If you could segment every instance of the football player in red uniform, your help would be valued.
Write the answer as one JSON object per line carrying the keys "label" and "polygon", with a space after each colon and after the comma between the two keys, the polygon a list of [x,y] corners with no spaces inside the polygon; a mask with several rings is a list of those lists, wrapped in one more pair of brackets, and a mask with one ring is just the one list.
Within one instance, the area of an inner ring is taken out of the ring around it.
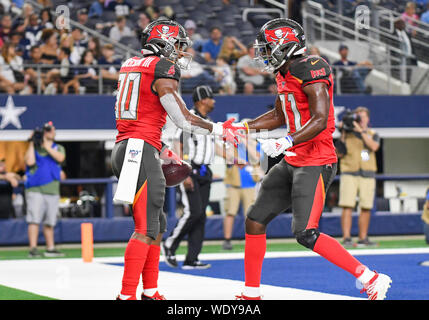
{"label": "football player in red uniform", "polygon": [[390,277],[370,270],[346,251],[339,242],[318,230],[318,225],[324,206],[326,191],[335,177],[337,166],[337,160],[332,135],[335,129],[333,98],[333,79],[330,66],[324,59],[318,56],[305,55],[305,36],[302,27],[291,19],[275,19],[266,23],[259,31],[255,43],[256,56],[266,64],[267,68],[275,72],[278,91],[274,109],[246,123],[240,124],[248,130],[271,130],[286,124],[288,128],[288,135],[279,139],[271,139],[261,140],[261,147],[268,156],[273,157],[285,154],[284,159],[270,170],[263,180],[256,202],[248,211],[246,222],[245,263],[245,287],[241,295],[236,299],[260,299],[260,282],[262,265],[266,249],[266,226],[278,214],[291,207],[293,213],[292,230],[298,243],[312,250],[357,278],[370,299],[384,299],[391,282]]}
{"label": "football player in red uniform", "polygon": [[191,44],[185,30],[180,24],[170,20],[156,20],[144,28],[142,36],[142,57],[133,57],[125,61],[120,69],[115,109],[117,133],[116,143],[112,151],[112,166],[115,176],[120,177],[126,156],[135,157],[140,153],[134,149],[126,152],[129,139],[140,139],[144,141],[142,151],[136,191],[131,195],[134,199],[132,206],[135,229],[127,245],[124,258],[124,269],[121,293],[117,298],[121,300],[136,299],[136,291],[141,275],[144,289],[141,299],[165,299],[157,290],[159,267],[160,245],[162,233],[166,231],[166,219],[162,209],[165,196],[165,180],[161,167],[160,159],[167,159],[180,163],[180,158],[161,144],[162,129],[168,115],[179,128],[198,134],[212,134],[222,137],[225,142],[237,143],[237,128],[231,125],[233,119],[223,123],[212,123],[189,112],[178,91],[180,68],[186,68],[192,57],[183,52]]}

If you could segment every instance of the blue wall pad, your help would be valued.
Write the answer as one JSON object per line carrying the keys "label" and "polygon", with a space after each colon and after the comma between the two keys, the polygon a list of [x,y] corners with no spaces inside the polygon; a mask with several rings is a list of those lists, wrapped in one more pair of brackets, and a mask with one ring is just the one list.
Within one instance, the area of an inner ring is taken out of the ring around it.
{"label": "blue wall pad", "polygon": [[[80,223],[87,222],[93,223],[95,242],[127,242],[134,229],[133,219],[129,217],[117,217],[112,219],[94,218],[80,219],[76,218],[60,219],[55,229],[55,239],[56,243],[79,243],[81,240]],[[421,213],[395,214],[383,213],[375,213],[372,217],[369,232],[370,235],[390,235],[423,234],[423,223],[421,219]],[[7,220],[0,220],[0,245],[28,245],[27,224],[24,219],[11,219]],[[286,238],[293,237],[291,230],[291,224],[292,218],[291,214],[281,214],[274,219],[268,226],[266,235],[270,238]],[[341,232],[340,215],[325,213],[320,222],[320,231],[332,236],[341,236]],[[212,216],[207,219],[205,234],[205,239],[210,240],[223,239],[223,220],[221,216]],[[244,216],[237,216],[235,221],[233,239],[244,239]],[[168,231],[164,235],[165,238],[174,227],[177,221],[175,217],[168,220]],[[353,215],[353,220],[352,235],[356,235],[358,231],[357,226],[357,215]],[[44,238],[40,230],[39,240],[39,244],[44,244]]]}

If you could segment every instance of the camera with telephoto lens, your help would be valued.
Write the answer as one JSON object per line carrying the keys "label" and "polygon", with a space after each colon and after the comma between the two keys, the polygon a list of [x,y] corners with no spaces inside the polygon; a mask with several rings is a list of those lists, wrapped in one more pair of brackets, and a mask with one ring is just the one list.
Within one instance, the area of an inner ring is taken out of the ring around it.
{"label": "camera with telephoto lens", "polygon": [[359,115],[353,111],[349,109],[347,109],[342,119],[343,125],[342,129],[349,132],[353,131],[354,127],[353,123],[354,121],[358,123],[362,120],[361,119]]}
{"label": "camera with telephoto lens", "polygon": [[47,124],[46,122],[42,128],[38,127],[36,127],[31,138],[28,140],[33,142],[35,147],[41,147],[41,146],[43,143],[44,133],[46,132],[50,132],[52,129],[52,125],[49,121]]}

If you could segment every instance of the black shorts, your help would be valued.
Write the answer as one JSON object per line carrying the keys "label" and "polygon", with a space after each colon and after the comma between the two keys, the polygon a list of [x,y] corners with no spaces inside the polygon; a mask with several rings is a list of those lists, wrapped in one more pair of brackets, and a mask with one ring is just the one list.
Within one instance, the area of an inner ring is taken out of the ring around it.
{"label": "black shorts", "polygon": [[[159,151],[151,145],[145,142],[144,145],[136,191],[136,196],[132,208],[135,225],[135,231],[145,235],[154,239],[161,233],[166,232],[166,217],[163,211],[166,184],[159,157]],[[124,159],[128,140],[123,140],[115,144],[112,153],[112,169],[115,176],[119,178],[120,173]]]}
{"label": "black shorts", "polygon": [[337,168],[337,163],[320,166],[295,167],[289,164],[283,159],[270,170],[263,180],[256,200],[253,206],[249,207],[248,218],[266,226],[274,217],[292,207],[293,218],[292,223],[292,231],[294,235],[306,229],[317,229],[320,217],[323,211],[326,193],[335,176]]}

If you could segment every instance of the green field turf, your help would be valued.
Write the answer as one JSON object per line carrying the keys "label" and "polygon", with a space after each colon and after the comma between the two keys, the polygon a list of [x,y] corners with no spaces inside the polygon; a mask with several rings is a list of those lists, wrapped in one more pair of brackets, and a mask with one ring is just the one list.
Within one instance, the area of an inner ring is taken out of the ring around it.
{"label": "green field turf", "polygon": [[[426,242],[422,239],[393,239],[389,240],[373,240],[379,244],[376,248],[378,249],[397,248],[414,248],[427,247]],[[282,242],[278,240],[271,242],[273,241],[267,240],[267,251],[293,251],[308,250],[294,241],[286,240]],[[233,243],[233,250],[229,251],[222,250],[222,245],[218,242],[214,244],[207,242],[203,245],[202,253],[217,253],[240,252],[244,252],[244,241],[245,240]],[[94,257],[109,257],[124,256],[125,245],[120,247],[101,247],[97,248],[97,244],[95,244],[94,253]],[[28,249],[11,249],[3,250],[0,246],[0,260],[23,259],[28,259]],[[66,255],[65,258],[81,258],[81,251],[79,247],[73,248],[61,247],[60,244],[59,249]],[[184,244],[180,246],[176,253],[178,255],[186,253],[186,242],[182,242]],[[39,247],[39,248],[43,253],[43,248]],[[39,259],[50,259],[43,257]]]}
{"label": "green field turf", "polygon": [[24,291],[4,286],[0,285],[0,300],[57,300],[52,298],[39,295]]}

